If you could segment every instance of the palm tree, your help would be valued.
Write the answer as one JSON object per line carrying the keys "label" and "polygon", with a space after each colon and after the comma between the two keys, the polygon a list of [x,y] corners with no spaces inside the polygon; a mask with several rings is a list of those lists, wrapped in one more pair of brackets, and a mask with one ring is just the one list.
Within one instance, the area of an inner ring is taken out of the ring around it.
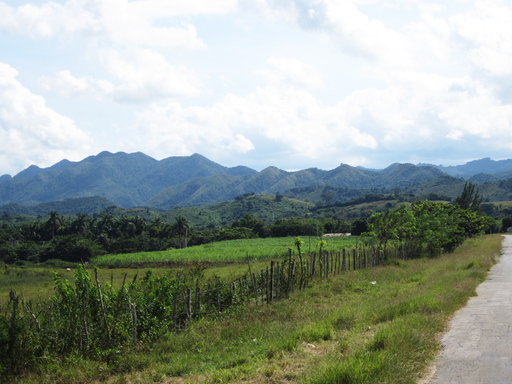
{"label": "palm tree", "polygon": [[188,221],[186,218],[180,215],[176,218],[176,222],[174,225],[174,229],[177,231],[179,239],[179,246],[181,249],[181,237],[184,233],[185,235],[185,246],[186,248],[186,244],[187,232],[190,228]]}
{"label": "palm tree", "polygon": [[103,214],[101,219],[98,224],[98,227],[100,234],[107,234],[107,235],[111,232],[113,225],[113,217],[110,213],[107,213]]}
{"label": "palm tree", "polygon": [[47,221],[45,225],[46,229],[50,232],[52,240],[53,240],[60,226],[61,222],[61,217],[59,213],[55,211],[51,211],[49,220]]}
{"label": "palm tree", "polygon": [[72,223],[72,227],[75,233],[82,234],[87,230],[87,222],[89,218],[86,214],[79,212],[81,213],[78,213],[76,218]]}

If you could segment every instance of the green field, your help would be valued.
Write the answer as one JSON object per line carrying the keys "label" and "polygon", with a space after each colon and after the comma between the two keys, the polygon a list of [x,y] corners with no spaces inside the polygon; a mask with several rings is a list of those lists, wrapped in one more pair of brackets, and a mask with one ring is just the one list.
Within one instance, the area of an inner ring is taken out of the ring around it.
{"label": "green field", "polygon": [[[97,257],[91,260],[93,264],[105,268],[113,268],[152,265],[169,265],[187,262],[209,262],[213,263],[234,262],[246,262],[248,255],[250,260],[268,260],[274,258],[281,258],[289,254],[289,246],[296,253],[295,244],[295,237],[285,237],[281,238],[265,238],[223,241],[185,248],[154,252],[144,252],[125,254],[106,255]],[[339,251],[344,248],[351,248],[358,242],[358,237],[344,237],[322,238],[303,236],[303,252],[315,252],[319,241],[323,239],[327,242],[324,249],[328,251]]]}
{"label": "green field", "polygon": [[[270,259],[279,259],[289,254],[288,247],[293,247],[293,255],[297,253],[295,246],[295,236],[284,238],[272,238],[225,241],[180,249],[156,252],[146,252],[127,254],[107,255],[95,258],[86,267],[91,270],[95,265],[100,268],[98,272],[99,279],[102,283],[111,282],[114,287],[120,287],[126,273],[131,280],[137,273],[142,276],[148,268],[153,268],[157,275],[187,266],[191,262],[206,262],[210,265],[201,265],[205,278],[215,275],[222,278],[229,277],[235,278],[247,272],[247,254],[249,254],[252,268],[256,271],[267,266]],[[66,272],[66,263],[62,262],[60,267],[22,267],[10,266],[8,271],[3,271],[0,280],[0,303],[5,302],[11,289],[21,292],[25,298],[45,298],[53,294],[53,271],[57,272],[64,278],[74,281],[73,272]],[[327,239],[325,249],[336,251],[354,246],[359,239],[356,237],[338,237]],[[304,242],[303,251],[309,251],[311,243],[311,251],[315,252],[319,239],[315,237],[303,237]],[[70,267],[75,268],[71,262]]]}

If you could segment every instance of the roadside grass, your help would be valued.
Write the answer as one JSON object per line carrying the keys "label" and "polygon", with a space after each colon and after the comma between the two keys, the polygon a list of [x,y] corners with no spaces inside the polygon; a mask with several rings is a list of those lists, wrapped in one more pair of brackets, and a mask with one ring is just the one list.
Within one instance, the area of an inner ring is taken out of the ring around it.
{"label": "roadside grass", "polygon": [[393,262],[386,266],[346,273],[323,280],[318,280],[305,290],[293,293],[290,298],[270,305],[234,307],[230,312],[205,318],[191,323],[186,331],[177,334],[171,333],[156,342],[143,344],[118,352],[108,361],[86,361],[70,357],[42,364],[38,372],[29,372],[17,379],[18,383],[85,383],[96,382],[119,383],[145,383],[150,382],[173,383],[281,383],[294,382],[311,384],[330,383],[415,383],[424,378],[439,349],[440,334],[446,330],[450,316],[475,294],[476,287],[486,278],[487,272],[499,259],[502,236],[491,235],[468,240],[454,253],[435,258]]}

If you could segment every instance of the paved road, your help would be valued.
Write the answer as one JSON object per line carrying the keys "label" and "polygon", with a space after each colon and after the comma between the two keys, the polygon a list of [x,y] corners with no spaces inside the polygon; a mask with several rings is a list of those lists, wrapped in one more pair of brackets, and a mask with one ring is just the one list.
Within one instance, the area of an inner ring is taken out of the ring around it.
{"label": "paved road", "polygon": [[457,312],[450,325],[450,331],[442,338],[442,352],[436,362],[435,371],[431,384],[449,384],[456,383],[473,384],[480,383],[491,384],[512,383],[512,236],[506,235],[503,244],[503,249],[500,262],[491,269],[487,280],[477,288],[477,296],[470,299],[467,306]]}

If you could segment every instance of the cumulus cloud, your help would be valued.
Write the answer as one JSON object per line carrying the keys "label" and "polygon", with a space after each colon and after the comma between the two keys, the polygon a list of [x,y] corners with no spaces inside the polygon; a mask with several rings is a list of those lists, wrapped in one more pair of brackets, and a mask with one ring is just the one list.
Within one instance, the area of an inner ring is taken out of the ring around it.
{"label": "cumulus cloud", "polygon": [[296,24],[299,14],[299,10],[294,0],[238,0],[238,4],[241,9],[247,12],[254,13],[259,15],[267,20],[272,21],[283,22],[291,24]]}
{"label": "cumulus cloud", "polygon": [[323,83],[320,74],[314,68],[299,60],[295,59],[285,59],[272,57],[267,60],[270,68],[259,70],[256,73],[264,77],[268,83],[274,86],[291,86],[310,89],[317,88]]}
{"label": "cumulus cloud", "polygon": [[265,152],[266,148],[271,147],[274,155],[285,153],[293,157],[312,160],[331,155],[338,158],[359,148],[375,148],[378,144],[372,136],[346,123],[346,111],[338,106],[324,107],[310,94],[306,91],[289,88],[283,89],[273,87],[259,88],[243,98],[230,94],[211,107],[197,107],[183,108],[177,103],[171,103],[165,106],[154,106],[139,115],[135,128],[141,132],[149,132],[145,144],[157,156],[164,156],[169,153],[188,154],[199,151],[215,158],[223,157],[226,151],[233,150],[244,153],[253,149]]}
{"label": "cumulus cloud", "polygon": [[106,95],[110,95],[114,92],[115,86],[107,80],[98,80],[91,77],[81,77],[79,78],[72,75],[67,69],[63,71],[60,71],[53,76],[43,76],[39,79],[39,83],[45,91],[55,92],[67,97],[72,97],[76,96],[81,97],[86,97],[101,98]]}
{"label": "cumulus cloud", "polygon": [[386,65],[403,67],[414,64],[414,58],[410,53],[415,49],[405,35],[387,27],[381,20],[371,18],[359,10],[356,3],[350,1],[322,0],[315,3],[316,7],[308,10],[308,16],[314,11],[315,18],[319,20],[313,28],[326,34],[345,51],[371,61],[378,61]]}
{"label": "cumulus cloud", "polygon": [[139,115],[134,128],[146,136],[144,144],[155,156],[165,156],[171,153],[187,154],[199,152],[216,159],[222,159],[227,152],[245,153],[254,150],[263,154],[268,147],[274,157],[284,156],[310,164],[328,159],[338,162],[357,160],[361,164],[367,163],[369,158],[381,151],[393,152],[396,157],[415,155],[418,159],[439,149],[462,143],[466,151],[480,151],[482,147],[512,148],[512,133],[508,127],[512,117],[512,107],[500,104],[489,88],[479,81],[466,76],[454,77],[415,72],[394,71],[389,73],[388,86],[384,88],[368,88],[355,91],[335,105],[324,106],[306,90],[289,87],[262,86],[244,97],[229,94],[213,106],[184,108],[178,103],[171,103],[164,106],[155,105]]}
{"label": "cumulus cloud", "polygon": [[466,13],[457,15],[451,18],[451,24],[460,38],[467,46],[470,60],[476,67],[481,68],[495,75],[507,75],[512,74],[512,30],[510,27],[510,21],[512,18],[512,7],[500,1],[492,2],[480,2],[476,3],[474,9]]}
{"label": "cumulus cloud", "polygon": [[169,63],[163,54],[149,50],[138,49],[126,50],[122,52],[111,49],[105,49],[100,52],[100,61],[112,78],[117,80],[115,84],[107,80],[73,76],[68,70],[60,71],[55,76],[44,76],[38,81],[44,90],[56,92],[65,96],[77,96],[99,98],[111,98],[117,101],[126,101],[135,102],[159,99],[171,99],[181,97],[191,97],[199,94],[201,81],[195,72],[183,66],[174,66]]}
{"label": "cumulus cloud", "polygon": [[88,136],[76,126],[72,120],[59,114],[47,107],[44,99],[40,96],[34,94],[16,79],[18,72],[8,64],[0,63],[0,167],[8,171],[13,171],[31,164],[50,165],[64,158],[77,159],[88,154],[91,142]]}
{"label": "cumulus cloud", "polygon": [[[225,12],[232,8],[232,1],[221,1],[217,7],[205,5],[206,1],[188,1],[186,6],[178,6],[176,1],[142,1],[130,2],[126,0],[71,0],[61,4],[53,2],[48,2],[38,6],[30,3],[15,7],[0,2],[0,30],[7,32],[28,35],[33,38],[45,38],[57,36],[68,39],[70,36],[100,39],[106,42],[123,46],[156,47],[179,47],[195,49],[204,47],[204,43],[198,38],[195,27],[190,24],[174,22],[168,18],[173,16],[217,12]],[[166,23],[161,22],[167,17]]]}
{"label": "cumulus cloud", "polygon": [[176,66],[170,65],[163,54],[148,50],[131,50],[123,52],[112,50],[104,50],[101,55],[101,61],[109,73],[121,82],[114,90],[114,98],[121,100],[144,100],[154,98],[190,97],[199,93],[199,78],[193,71],[183,66]]}

